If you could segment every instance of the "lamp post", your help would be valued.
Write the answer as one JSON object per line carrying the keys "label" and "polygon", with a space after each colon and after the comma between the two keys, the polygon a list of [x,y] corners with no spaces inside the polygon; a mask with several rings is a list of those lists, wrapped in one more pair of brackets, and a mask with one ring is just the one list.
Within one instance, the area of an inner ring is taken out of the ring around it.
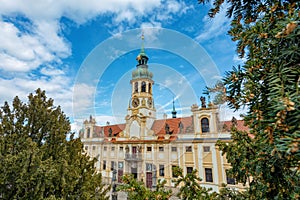
{"label": "lamp post", "polygon": [[111,198],[112,200],[116,200],[118,199],[118,195],[116,189],[117,186],[115,182],[116,182],[116,177],[117,171],[115,168],[112,173],[113,177],[112,175],[112,191]]}

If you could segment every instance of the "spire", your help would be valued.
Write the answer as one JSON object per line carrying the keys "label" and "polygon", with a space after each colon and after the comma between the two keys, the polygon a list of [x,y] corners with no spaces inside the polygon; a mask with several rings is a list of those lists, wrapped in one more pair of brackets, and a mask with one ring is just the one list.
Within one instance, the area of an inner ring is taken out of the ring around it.
{"label": "spire", "polygon": [[175,109],[174,98],[173,99],[173,105],[172,118],[176,118],[176,115],[177,113]]}
{"label": "spire", "polygon": [[136,66],[143,65],[147,65],[148,58],[145,52],[144,43],[144,35],[142,32],[141,40],[142,38],[142,43],[140,52],[136,59],[138,61],[138,65]]}
{"label": "spire", "polygon": [[140,53],[144,53],[143,54],[145,53],[144,46],[144,35],[143,31],[141,36],[142,42],[141,49]]}

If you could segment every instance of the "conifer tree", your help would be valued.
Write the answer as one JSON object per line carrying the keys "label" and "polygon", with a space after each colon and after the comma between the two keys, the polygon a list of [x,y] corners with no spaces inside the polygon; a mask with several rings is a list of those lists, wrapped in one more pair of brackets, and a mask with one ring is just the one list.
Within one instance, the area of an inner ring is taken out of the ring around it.
{"label": "conifer tree", "polygon": [[45,92],[37,88],[36,94],[29,94],[27,103],[23,103],[18,97],[15,97],[11,107],[6,101],[0,110],[0,199],[104,199],[108,199],[105,195],[109,189],[101,184],[101,174],[96,174],[94,169],[95,160],[92,160],[84,154],[82,150],[83,146],[79,138],[74,138],[74,134],[70,132],[70,122],[59,106],[54,106],[53,99],[47,99]]}
{"label": "conifer tree", "polygon": [[[249,0],[226,0],[227,15],[231,20],[231,27],[229,31],[233,41],[237,41],[237,51],[240,57],[246,58],[246,62],[241,66],[237,66],[227,73],[223,82],[226,88],[227,103],[233,108],[238,109],[245,106],[249,110],[244,117],[245,124],[251,129],[249,133],[239,131],[236,127],[232,127],[232,142],[227,144],[219,142],[220,148],[226,156],[232,168],[229,172],[238,182],[248,184],[249,199],[300,199],[300,150],[299,145],[300,139],[300,114],[299,107],[300,97],[299,93],[300,77],[300,30],[299,26],[300,20],[300,2],[292,0],[267,0],[263,1]],[[224,5],[225,0],[213,0],[213,8],[209,11],[209,16],[214,17]],[[207,0],[199,0],[200,3],[207,3]]]}

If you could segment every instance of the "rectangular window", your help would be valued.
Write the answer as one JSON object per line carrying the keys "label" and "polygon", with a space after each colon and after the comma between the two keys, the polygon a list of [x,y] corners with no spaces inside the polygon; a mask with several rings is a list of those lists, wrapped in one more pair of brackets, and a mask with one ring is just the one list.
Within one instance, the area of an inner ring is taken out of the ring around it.
{"label": "rectangular window", "polygon": [[171,147],[171,151],[173,152],[177,152],[177,147]]}
{"label": "rectangular window", "polygon": [[192,152],[192,146],[186,146],[186,152]]}
{"label": "rectangular window", "polygon": [[152,151],[152,147],[147,147],[147,151],[150,152]]}
{"label": "rectangular window", "polygon": [[107,147],[105,145],[104,147],[104,151],[107,151]]}
{"label": "rectangular window", "polygon": [[103,160],[103,168],[102,166],[103,170],[106,170],[106,160]]}
{"label": "rectangular window", "polygon": [[124,148],[121,146],[119,149],[119,151],[121,151],[122,152]]}
{"label": "rectangular window", "polygon": [[187,174],[191,174],[193,170],[193,167],[187,167],[186,170],[187,170]]}
{"label": "rectangular window", "polygon": [[159,147],[159,151],[162,152],[164,151],[164,147]]}
{"label": "rectangular window", "polygon": [[178,177],[175,172],[177,168],[178,167],[173,165],[172,168],[172,176],[173,178],[177,178]]}
{"label": "rectangular window", "polygon": [[123,169],[124,165],[123,162],[118,162],[118,169]]}
{"label": "rectangular window", "polygon": [[148,163],[146,163],[146,171],[152,171],[152,164]]}
{"label": "rectangular window", "polygon": [[204,146],[203,149],[204,152],[210,152],[210,146]]}
{"label": "rectangular window", "polygon": [[205,176],[206,182],[213,182],[212,169],[213,168],[205,168]]}
{"label": "rectangular window", "polygon": [[96,148],[96,146],[93,146],[92,149],[95,150]]}
{"label": "rectangular window", "polygon": [[87,138],[90,138],[90,128],[87,128]]}
{"label": "rectangular window", "polygon": [[159,176],[164,176],[164,165],[159,165]]}
{"label": "rectangular window", "polygon": [[226,174],[227,184],[235,185],[235,179],[231,177],[230,178],[230,174],[229,176],[226,170]]}
{"label": "rectangular window", "polygon": [[85,146],[84,150],[85,148],[85,151],[88,151],[88,146]]}
{"label": "rectangular window", "polygon": [[111,147],[111,151],[115,151],[115,147]]}
{"label": "rectangular window", "polygon": [[111,161],[111,170],[114,170],[115,168],[115,162],[113,161]]}

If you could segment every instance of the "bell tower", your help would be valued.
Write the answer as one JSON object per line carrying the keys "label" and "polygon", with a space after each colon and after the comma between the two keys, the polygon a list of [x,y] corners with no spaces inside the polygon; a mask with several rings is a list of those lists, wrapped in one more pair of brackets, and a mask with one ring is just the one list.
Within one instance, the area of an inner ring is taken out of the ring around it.
{"label": "bell tower", "polygon": [[153,75],[148,69],[148,61],[149,59],[145,52],[144,45],[144,37],[142,34],[142,46],[140,52],[136,58],[137,62],[136,69],[132,73],[132,78],[130,82],[132,88],[131,97],[129,103],[128,110],[128,114],[126,117],[126,134],[130,137],[142,138],[151,135],[151,128],[153,123],[156,118],[156,112],[153,97],[152,90],[154,82],[152,79]]}

